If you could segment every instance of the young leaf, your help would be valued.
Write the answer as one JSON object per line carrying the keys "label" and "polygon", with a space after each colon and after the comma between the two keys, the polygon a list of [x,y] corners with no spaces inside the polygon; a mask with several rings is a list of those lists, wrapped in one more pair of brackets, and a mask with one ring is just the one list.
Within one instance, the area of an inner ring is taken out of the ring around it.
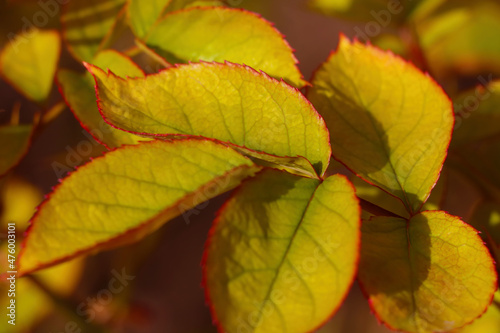
{"label": "young leaf", "polygon": [[220,331],[235,332],[310,332],[325,322],[340,305],[346,295],[355,275],[359,242],[359,206],[352,186],[344,176],[336,175],[329,177],[322,182],[285,173],[271,169],[267,169],[243,184],[221,210],[208,239],[204,262],[204,277],[207,296],[211,305],[213,316],[220,326]]}
{"label": "young leaf", "polygon": [[259,168],[232,149],[214,142],[190,139],[191,140],[155,141],[120,148],[92,161],[71,174],[55,189],[47,200],[42,204],[34,217],[21,253],[19,263],[19,273],[24,274],[66,260],[76,256],[111,248],[137,241],[156,230],[164,223],[201,203],[237,186],[241,180],[254,174]]}
{"label": "young leaf", "polygon": [[313,86],[308,95],[313,104],[323,116],[331,133],[333,155],[362,178],[401,199],[409,213],[418,212],[437,180],[447,151],[453,125],[453,117],[451,103],[441,89],[432,79],[398,57],[370,46],[363,45],[356,41],[352,43],[342,36],[338,49],[320,68],[315,75]]}
{"label": "young leaf", "polygon": [[[329,135],[323,120],[300,92],[284,83],[271,78],[248,67],[230,63],[196,63],[198,64],[181,65],[144,78],[124,80],[92,66],[86,66],[96,79],[100,111],[107,122],[125,130],[144,135],[154,136],[181,135],[196,135],[212,138],[262,153],[271,154],[282,157],[292,157],[301,156],[309,160],[318,174],[322,175],[328,165],[330,154]],[[272,162],[276,159],[260,153],[260,158]],[[315,173],[312,168],[303,172]]]}
{"label": "young leaf", "polygon": [[79,60],[91,62],[94,57],[106,42],[107,38],[111,37],[114,26],[122,13],[126,0],[108,0],[104,1],[96,0],[73,0],[68,2],[61,16],[61,22],[63,26],[63,37],[69,49],[74,57]]}
{"label": "young leaf", "polygon": [[[106,123],[101,116],[98,109],[95,93],[94,82],[92,76],[88,73],[84,75],[68,70],[62,69],[58,71],[57,80],[59,84],[60,90],[70,108],[83,127],[99,142],[111,148],[119,147],[124,144],[135,144],[141,141],[146,141],[151,140],[115,128]],[[115,51],[109,50],[98,52],[92,63],[98,67],[111,70],[118,75],[124,77],[128,76],[133,77],[143,77],[144,73],[127,57]]]}
{"label": "young leaf", "polygon": [[39,29],[20,34],[4,48],[0,56],[0,71],[5,79],[24,95],[31,100],[38,102],[44,102],[47,98],[51,90],[55,72],[60,53],[60,38],[58,32],[53,30],[45,31]]}
{"label": "young leaf", "polygon": [[167,54],[166,58],[169,60],[168,54],[184,61],[215,61],[219,62],[228,61],[247,65],[257,70],[261,70],[274,77],[280,78],[297,87],[301,87],[305,85],[302,75],[296,66],[297,62],[292,50],[281,34],[268,22],[256,14],[238,9],[222,7],[193,8],[169,13],[154,26],[146,40],[146,44],[152,48],[160,54]]}
{"label": "young leaf", "polygon": [[492,258],[476,231],[458,218],[441,211],[425,211],[414,216],[408,221],[403,219],[388,217],[376,217],[362,224],[362,245],[358,276],[373,310],[379,319],[393,329],[409,332],[446,332],[469,323],[484,313],[490,304],[496,288],[496,273]]}

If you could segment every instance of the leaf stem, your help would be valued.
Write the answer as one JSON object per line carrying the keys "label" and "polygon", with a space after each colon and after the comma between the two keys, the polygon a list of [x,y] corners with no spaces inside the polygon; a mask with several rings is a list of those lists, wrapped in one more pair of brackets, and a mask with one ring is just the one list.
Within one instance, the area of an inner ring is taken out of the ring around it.
{"label": "leaf stem", "polygon": [[373,214],[377,216],[387,216],[400,218],[406,220],[406,218],[392,212],[372,203],[366,200],[359,197],[358,198],[361,208],[367,212]]}

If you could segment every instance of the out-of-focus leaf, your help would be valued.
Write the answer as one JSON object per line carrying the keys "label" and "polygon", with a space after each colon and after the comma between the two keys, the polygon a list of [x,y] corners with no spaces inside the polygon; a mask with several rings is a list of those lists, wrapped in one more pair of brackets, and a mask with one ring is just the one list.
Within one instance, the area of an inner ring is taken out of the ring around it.
{"label": "out-of-focus leaf", "polygon": [[461,146],[465,144],[477,143],[479,141],[500,136],[500,81],[494,81],[485,86],[478,86],[461,94],[460,96],[453,100],[456,121],[451,144],[451,149],[455,149],[459,151]]}
{"label": "out-of-focus leaf", "polygon": [[[374,26],[380,29],[393,25],[398,25],[404,22],[407,17],[418,4],[422,0],[399,0],[401,1],[387,0],[309,0],[309,5],[313,8],[323,13],[345,19],[364,21],[373,21]],[[363,24],[367,30],[367,24]]]}
{"label": "out-of-focus leaf", "polygon": [[137,0],[129,0],[127,8],[127,15],[129,23],[134,33],[137,37],[142,38],[146,37],[151,28],[155,23],[159,19],[166,8],[173,0],[158,0],[148,1],[147,4],[143,1]]}
{"label": "out-of-focus leaf", "polygon": [[17,164],[27,152],[30,144],[30,140],[33,132],[34,125],[8,125],[0,127],[0,176],[5,174]]}
{"label": "out-of-focus leaf", "polygon": [[[0,331],[7,333],[19,333],[32,332],[36,324],[46,316],[57,311],[57,305],[41,290],[31,281],[27,279],[16,279],[16,317],[15,326],[8,323],[9,317],[5,316],[4,320],[0,321]],[[83,271],[83,260],[73,260],[73,261],[56,266],[35,274],[35,277],[43,281],[50,289],[55,294],[59,296],[67,296],[72,293]],[[6,309],[9,305],[10,299],[8,296],[9,290],[9,284],[4,280],[0,280],[0,305],[2,309]],[[2,262],[7,256],[7,252],[0,250],[0,255],[2,255]],[[1,267],[6,267],[3,262]]]}
{"label": "out-of-focus leaf", "polygon": [[58,32],[53,30],[46,31],[37,29],[17,35],[15,40],[7,44],[0,56],[0,71],[4,78],[9,82],[26,97],[37,102],[41,102],[45,101],[50,93],[60,53],[60,38]]}
{"label": "out-of-focus leaf", "polygon": [[362,230],[362,245],[358,276],[369,299],[369,303],[379,319],[394,330],[423,333],[439,331],[443,332],[464,326],[483,314],[489,305],[496,289],[497,280],[494,263],[488,250],[475,230],[457,218],[441,211],[425,211],[414,216],[408,221],[403,219],[388,217],[375,217],[363,223]]}
{"label": "out-of-focus leaf", "polygon": [[[133,133],[152,136],[197,135],[231,143],[247,150],[248,155],[264,160],[271,163],[276,163],[276,157],[284,157],[283,165],[288,169],[296,169],[309,176],[322,175],[327,168],[330,157],[330,148],[327,130],[323,120],[300,92],[283,82],[278,81],[245,66],[229,63],[224,64],[212,63],[198,63],[178,66],[144,78],[124,80],[92,66],[86,66],[96,79],[100,110],[106,121],[118,127]],[[289,158],[301,156],[311,163],[300,159],[295,164]],[[296,166],[290,168],[290,162]]]}
{"label": "out-of-focus leaf", "polygon": [[107,41],[112,35],[115,25],[124,13],[123,11],[126,0],[71,0],[66,5],[61,20],[63,27],[63,37],[72,55],[77,59],[83,61],[91,62],[96,54],[100,51]]}
{"label": "out-of-focus leaf", "polygon": [[19,178],[9,177],[4,184],[0,193],[0,197],[2,208],[2,213],[0,217],[0,225],[6,226],[8,222],[16,223],[16,228],[19,233],[24,232],[28,225],[29,220],[35,212],[35,207],[44,199],[41,191],[32,184]]}
{"label": "out-of-focus leaf", "polygon": [[[166,10],[170,12],[193,7],[206,7],[211,6],[209,7],[218,6],[223,6],[228,1],[220,0],[171,0],[170,4]],[[228,0],[231,1],[233,0]]]}
{"label": "out-of-focus leaf", "polygon": [[303,87],[305,83],[297,66],[297,61],[293,54],[293,51],[280,33],[268,22],[256,14],[244,10],[223,7],[195,8],[170,13],[161,19],[152,29],[145,43],[161,55],[165,55],[166,60],[170,62],[180,62],[171,60],[169,54],[184,62],[191,61],[215,61],[219,62],[228,61],[247,65],[257,70],[261,70],[274,77],[280,78],[297,87]]}
{"label": "out-of-focus leaf", "polygon": [[453,117],[451,103],[440,87],[429,77],[410,64],[389,52],[348,40],[342,36],[337,52],[333,53],[315,74],[313,85],[308,94],[310,100],[324,118],[331,133],[332,150],[334,156],[362,178],[401,199],[409,213],[417,213],[428,197],[439,176],[451,136]]}
{"label": "out-of-focus leaf", "polygon": [[[68,70],[60,69],[57,77],[61,92],[65,98],[66,102],[83,127],[99,142],[110,148],[118,147],[124,144],[136,144],[140,141],[146,141],[151,140],[115,128],[106,123],[100,114],[97,105],[93,78],[88,72],[84,75]],[[94,59],[93,64],[101,68],[110,70],[122,77],[143,77],[144,74],[137,65],[124,55],[112,50],[106,50],[98,53]]]}
{"label": "out-of-focus leaf", "polygon": [[318,180],[305,178],[274,170],[266,170],[243,184],[220,212],[210,234],[204,266],[204,273],[208,296],[212,306],[214,317],[220,326],[220,331],[277,332],[299,333],[312,331],[327,320],[340,305],[346,294],[355,275],[359,241],[359,209],[352,185],[343,176],[335,175],[327,178],[321,184]]}
{"label": "out-of-focus leaf", "polygon": [[493,240],[495,244],[500,245],[500,205],[496,202],[490,201],[486,201],[477,205],[472,216],[468,222],[474,227],[482,232],[481,236],[486,239],[489,237]]}
{"label": "out-of-focus leaf", "polygon": [[260,169],[249,160],[228,147],[206,140],[189,139],[170,141],[153,141],[132,146],[125,146],[104,155],[81,167],[65,179],[39,208],[31,223],[19,260],[19,273],[23,275],[30,272],[80,255],[116,247],[137,241],[156,230],[166,222],[201,203],[237,186],[241,180],[253,174]]}
{"label": "out-of-focus leaf", "polygon": [[417,20],[415,24],[422,47],[432,71],[436,75],[441,76],[451,73],[458,73],[466,75],[475,75],[485,72],[492,72],[500,73],[500,43],[491,42],[497,40],[500,29],[500,3],[495,0],[480,0],[471,2],[467,0],[456,0],[454,1],[441,1],[441,5],[436,7],[422,19]]}

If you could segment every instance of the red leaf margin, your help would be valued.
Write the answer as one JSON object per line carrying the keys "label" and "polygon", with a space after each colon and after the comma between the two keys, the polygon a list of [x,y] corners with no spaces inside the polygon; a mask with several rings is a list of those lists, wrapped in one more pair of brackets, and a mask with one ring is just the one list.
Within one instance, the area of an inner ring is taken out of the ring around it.
{"label": "red leaf margin", "polygon": [[[446,98],[450,106],[450,111],[452,118],[452,124],[450,133],[445,152],[441,163],[441,167],[436,172],[436,180],[430,189],[426,199],[421,204],[417,212],[407,212],[412,216],[420,213],[423,206],[429,197],[433,189],[436,185],[438,181],[446,159],[451,142],[455,120],[454,106],[451,99],[433,77],[427,72],[423,72],[414,64],[410,61],[403,58],[389,50],[385,51],[373,45],[369,41],[365,44],[363,44],[355,37],[352,42],[350,40],[346,35],[341,32],[339,35],[339,42],[336,49],[330,53],[326,60],[318,66],[312,75],[311,82],[311,86],[306,87],[306,92],[305,96],[307,97],[314,84],[317,73],[327,63],[339,52],[340,43],[346,41],[351,44],[356,45],[363,45],[372,50],[381,57],[387,55],[393,59],[400,60],[406,64],[411,71],[422,74],[440,91],[441,91]],[[338,162],[345,166],[352,173],[367,183],[378,188],[401,201],[406,210],[406,207],[402,199],[368,180],[364,178],[347,165],[339,158],[335,156],[332,151],[332,157]]]}
{"label": "red leaf margin", "polygon": [[[260,173],[264,172],[265,168],[253,177],[248,178],[241,182],[239,186],[232,192],[230,196],[217,212],[214,220],[210,228],[204,248],[201,265],[202,269],[202,282],[201,284],[204,290],[206,304],[209,308],[212,318],[212,323],[216,326],[219,333],[227,333],[220,322],[213,304],[211,294],[207,284],[208,274],[207,266],[208,256],[208,250],[216,230],[217,225],[219,224],[221,215],[228,205],[231,199],[240,193],[247,182],[249,182]],[[354,186],[351,182],[345,175],[337,174],[339,176],[343,177],[353,190],[354,198],[358,203],[357,207],[358,213],[358,223],[357,228],[358,232],[357,243],[357,256],[354,263],[354,269],[352,274],[351,281],[345,290],[344,295],[340,298],[339,303],[336,308],[334,308],[330,316],[328,317],[321,323],[309,331],[303,333],[312,333],[324,325],[333,318],[348,296],[349,292],[357,278],[357,274],[361,253],[361,207],[359,204],[359,200],[355,194],[356,190]],[[309,201],[313,198],[316,192],[314,192]],[[276,171],[284,173],[281,169]]]}
{"label": "red leaf margin", "polygon": [[[157,73],[147,74],[143,77],[138,77],[125,79],[115,74],[111,70],[106,71],[107,77],[112,77],[118,80],[126,81],[131,80],[137,81],[144,80],[151,76],[163,75],[162,73],[183,67],[196,66],[201,66],[228,67],[241,68],[249,72],[258,77],[262,77],[271,82],[279,85],[287,89],[292,94],[296,94],[313,112],[314,117],[326,131],[328,134],[327,138],[329,150],[329,158],[331,155],[331,142],[328,128],[323,118],[307,98],[296,88],[288,84],[282,79],[278,80],[270,76],[266,73],[260,70],[256,70],[249,66],[226,61],[223,63],[201,61],[197,63],[190,62],[186,64],[175,64],[171,67],[165,68],[161,70]],[[115,128],[135,135],[159,138],[167,138],[198,137],[198,135],[180,134],[174,133],[156,134],[144,132],[137,132],[124,129],[113,124],[106,116],[102,108],[99,92],[99,85],[95,76],[92,70],[104,71],[98,67],[83,61],[84,65],[94,78],[96,83],[95,88],[98,108],[102,117],[107,124]],[[230,142],[214,139],[225,144],[269,156],[277,156],[266,152],[254,150],[244,146],[240,146]],[[331,159],[328,159],[323,171],[321,175],[317,174],[320,180],[325,174]],[[294,158],[294,156],[278,156],[276,157]],[[296,157],[301,157],[308,161],[308,159],[300,155]]]}
{"label": "red leaf margin", "polygon": [[[195,191],[184,196],[167,208],[159,212],[158,214],[134,227],[131,228],[116,236],[85,249],[79,250],[74,253],[45,264],[41,264],[36,267],[29,270],[23,271],[19,263],[20,260],[23,255],[30,237],[29,237],[36,222],[40,211],[62,184],[64,179],[59,180],[60,183],[54,186],[49,194],[45,195],[45,199],[36,209],[36,211],[30,221],[27,229],[24,234],[24,238],[17,258],[18,264],[18,277],[25,276],[41,269],[50,267],[82,255],[87,255],[98,250],[103,251],[130,244],[140,240],[133,237],[138,235],[142,238],[152,232],[143,229],[148,226],[156,223],[154,230],[156,230],[173,218],[177,217],[180,214],[175,214],[178,209],[178,205],[185,201],[194,198],[198,192],[210,186],[219,179],[223,178],[232,173],[237,173],[244,170],[254,174],[262,168],[255,165],[251,166],[243,165],[233,169],[205,184],[201,186]],[[65,178],[70,177],[79,170],[89,167],[93,160],[102,159],[108,154],[124,149],[136,149],[140,146],[145,145],[157,144],[159,141],[150,141],[135,145],[127,145],[113,149],[100,156],[95,158],[83,165],[75,167],[75,170],[68,173]],[[231,147],[225,146],[214,140],[207,138],[193,137],[167,141],[171,143],[182,141],[208,141],[216,143],[228,149],[233,150]]]}

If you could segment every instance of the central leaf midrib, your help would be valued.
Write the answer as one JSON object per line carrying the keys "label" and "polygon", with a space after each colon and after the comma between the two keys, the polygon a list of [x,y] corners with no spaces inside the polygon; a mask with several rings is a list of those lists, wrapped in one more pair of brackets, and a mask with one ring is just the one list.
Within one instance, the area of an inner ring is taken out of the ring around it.
{"label": "central leaf midrib", "polygon": [[[290,251],[295,238],[301,226],[304,219],[306,213],[317,190],[321,184],[320,182],[311,194],[311,195],[295,229],[290,237],[290,241],[276,269],[276,274],[271,282],[266,295],[263,300],[263,303],[259,312],[259,315],[256,321],[259,324],[264,312],[263,309],[266,301],[270,300],[270,296],[276,282],[283,266]],[[253,329],[254,333],[257,327],[258,326],[254,326]]]}

